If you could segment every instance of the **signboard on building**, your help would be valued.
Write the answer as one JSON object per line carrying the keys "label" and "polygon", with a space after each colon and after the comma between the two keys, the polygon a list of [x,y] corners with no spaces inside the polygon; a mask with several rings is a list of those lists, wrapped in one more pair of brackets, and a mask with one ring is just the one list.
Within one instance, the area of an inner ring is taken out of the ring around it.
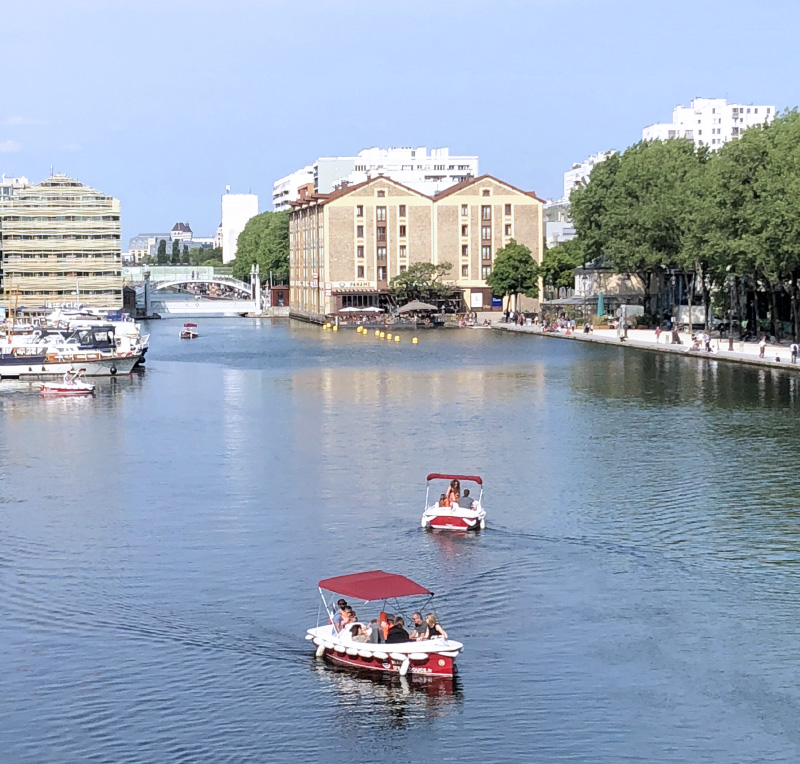
{"label": "signboard on building", "polygon": [[311,284],[312,288],[318,288],[319,284],[318,272],[313,272],[312,275],[312,282]]}
{"label": "signboard on building", "polygon": [[325,286],[325,295],[326,297],[330,297],[332,293],[332,286],[330,283],[326,283]]}
{"label": "signboard on building", "polygon": [[470,297],[470,308],[483,308],[483,292],[471,292]]}

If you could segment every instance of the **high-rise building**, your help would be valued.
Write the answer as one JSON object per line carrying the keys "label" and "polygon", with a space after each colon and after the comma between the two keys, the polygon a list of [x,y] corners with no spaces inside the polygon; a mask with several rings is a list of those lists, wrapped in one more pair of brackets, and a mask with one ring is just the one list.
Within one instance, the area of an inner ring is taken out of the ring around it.
{"label": "high-rise building", "polygon": [[0,175],[0,201],[8,198],[12,195],[26,188],[29,184],[28,178],[24,177],[8,177],[4,175]]}
{"label": "high-rise building", "polygon": [[497,251],[513,239],[529,247],[536,262],[542,262],[542,201],[531,192],[526,192],[486,174],[457,184],[432,198],[384,176],[325,194],[313,194],[294,202],[290,216],[290,299],[293,313],[315,319],[346,308],[383,307],[389,303],[389,281],[416,262],[451,263],[452,269],[443,280],[463,295],[465,309],[482,310],[492,307],[491,289],[485,284]]}
{"label": "high-rise building", "polygon": [[1,301],[6,308],[24,305],[33,308],[73,304],[95,307],[122,307],[122,285],[120,255],[120,201],[59,173],[37,185],[26,187],[0,202],[0,228],[2,232],[2,250],[0,254]]}
{"label": "high-rise building", "polygon": [[258,196],[254,194],[232,194],[226,192],[221,198],[222,224],[222,237],[223,263],[227,264],[233,260],[236,256],[238,237],[249,220],[258,214]]}
{"label": "high-rise building", "polygon": [[716,151],[726,142],[737,139],[749,126],[768,123],[775,119],[775,105],[755,105],[729,104],[726,99],[695,98],[688,107],[678,106],[674,109],[672,122],[655,124],[644,128],[642,135],[644,140],[665,140],[673,138],[687,138],[693,140],[696,146],[707,146]]}
{"label": "high-rise building", "polygon": [[343,157],[320,157],[314,163],[275,182],[273,189],[273,207],[276,211],[289,209],[290,203],[299,199],[299,190],[311,183],[314,193],[329,193],[342,185],[354,185],[379,176],[386,176],[426,195],[434,195],[456,184],[478,175],[478,157],[450,155],[449,148],[435,148],[428,153],[426,147],[412,148],[365,148],[357,156]]}

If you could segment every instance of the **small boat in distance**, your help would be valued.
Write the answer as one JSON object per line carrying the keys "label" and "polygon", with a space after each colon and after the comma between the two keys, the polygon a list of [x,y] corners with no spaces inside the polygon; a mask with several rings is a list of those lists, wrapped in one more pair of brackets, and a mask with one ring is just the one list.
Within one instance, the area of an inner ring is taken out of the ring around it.
{"label": "small boat in distance", "polygon": [[194,323],[185,323],[180,333],[180,339],[193,339],[198,338],[199,334],[197,330],[197,325]]}
{"label": "small boat in distance", "polygon": [[69,371],[65,373],[62,382],[46,382],[41,384],[40,391],[42,395],[69,397],[94,395],[96,385],[85,382],[85,369],[80,369],[76,371]]}
{"label": "small boat in distance", "polygon": [[[459,475],[432,473],[427,476],[425,507],[420,523],[422,528],[429,529],[466,531],[484,529],[486,525],[486,512],[482,505],[483,485],[481,476]],[[448,490],[457,480],[460,493],[458,501],[446,499]],[[432,500],[430,494],[432,481],[449,481],[440,485],[443,489],[440,498],[437,498],[438,488],[434,492]],[[470,496],[470,489],[461,487],[462,482],[474,483],[479,486],[478,497]]]}
{"label": "small boat in distance", "polygon": [[[420,640],[392,641],[392,634],[386,639],[384,628],[388,628],[387,607],[390,602],[395,615],[403,612],[397,599],[407,597],[424,597],[424,605],[415,604],[414,609],[424,613],[429,606],[434,593],[402,575],[375,570],[320,580],[318,585],[324,605],[324,623],[307,631],[306,638],[316,646],[316,657],[348,668],[394,674],[452,678],[456,674],[455,658],[463,649],[463,644],[440,635]],[[364,605],[357,605],[359,612],[370,603],[381,603],[380,612],[373,612],[374,618],[362,617],[360,621],[346,624],[337,629],[334,618],[337,611],[337,595],[362,601]],[[370,632],[367,641],[363,641],[365,632]],[[407,624],[412,624],[412,618],[405,618]],[[326,591],[333,595],[327,600]]]}

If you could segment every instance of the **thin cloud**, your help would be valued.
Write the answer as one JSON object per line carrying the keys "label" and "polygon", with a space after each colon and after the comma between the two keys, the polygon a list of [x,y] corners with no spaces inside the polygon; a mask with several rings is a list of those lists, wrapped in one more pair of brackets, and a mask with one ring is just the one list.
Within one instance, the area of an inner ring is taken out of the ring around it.
{"label": "thin cloud", "polygon": [[43,125],[45,121],[41,120],[17,115],[13,115],[8,117],[1,122],[0,123],[4,126],[22,126]]}
{"label": "thin cloud", "polygon": [[82,150],[82,145],[79,143],[68,143],[63,146],[63,150],[73,152]]}
{"label": "thin cloud", "polygon": [[22,148],[22,144],[12,140],[8,140],[4,141],[0,141],[0,153],[12,153],[20,151]]}

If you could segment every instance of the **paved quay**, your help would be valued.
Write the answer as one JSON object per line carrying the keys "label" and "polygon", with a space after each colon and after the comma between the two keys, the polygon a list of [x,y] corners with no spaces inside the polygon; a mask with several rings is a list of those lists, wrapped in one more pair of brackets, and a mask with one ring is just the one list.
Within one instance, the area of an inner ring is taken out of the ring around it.
{"label": "paved quay", "polygon": [[712,352],[689,350],[692,346],[691,334],[687,333],[680,333],[682,345],[668,344],[670,333],[662,333],[660,343],[656,341],[655,331],[651,330],[629,330],[627,339],[621,342],[615,329],[595,329],[591,334],[585,334],[580,330],[574,334],[568,334],[563,330],[556,332],[543,332],[539,326],[520,326],[498,322],[492,324],[492,329],[527,334],[533,334],[546,338],[607,344],[628,348],[658,352],[675,353],[702,359],[721,360],[772,368],[779,367],[800,371],[800,364],[792,364],[788,340],[785,344],[768,344],[763,359],[759,357],[759,349],[758,342],[741,342],[735,339],[733,352],[728,350],[728,339],[713,337],[711,341]]}

